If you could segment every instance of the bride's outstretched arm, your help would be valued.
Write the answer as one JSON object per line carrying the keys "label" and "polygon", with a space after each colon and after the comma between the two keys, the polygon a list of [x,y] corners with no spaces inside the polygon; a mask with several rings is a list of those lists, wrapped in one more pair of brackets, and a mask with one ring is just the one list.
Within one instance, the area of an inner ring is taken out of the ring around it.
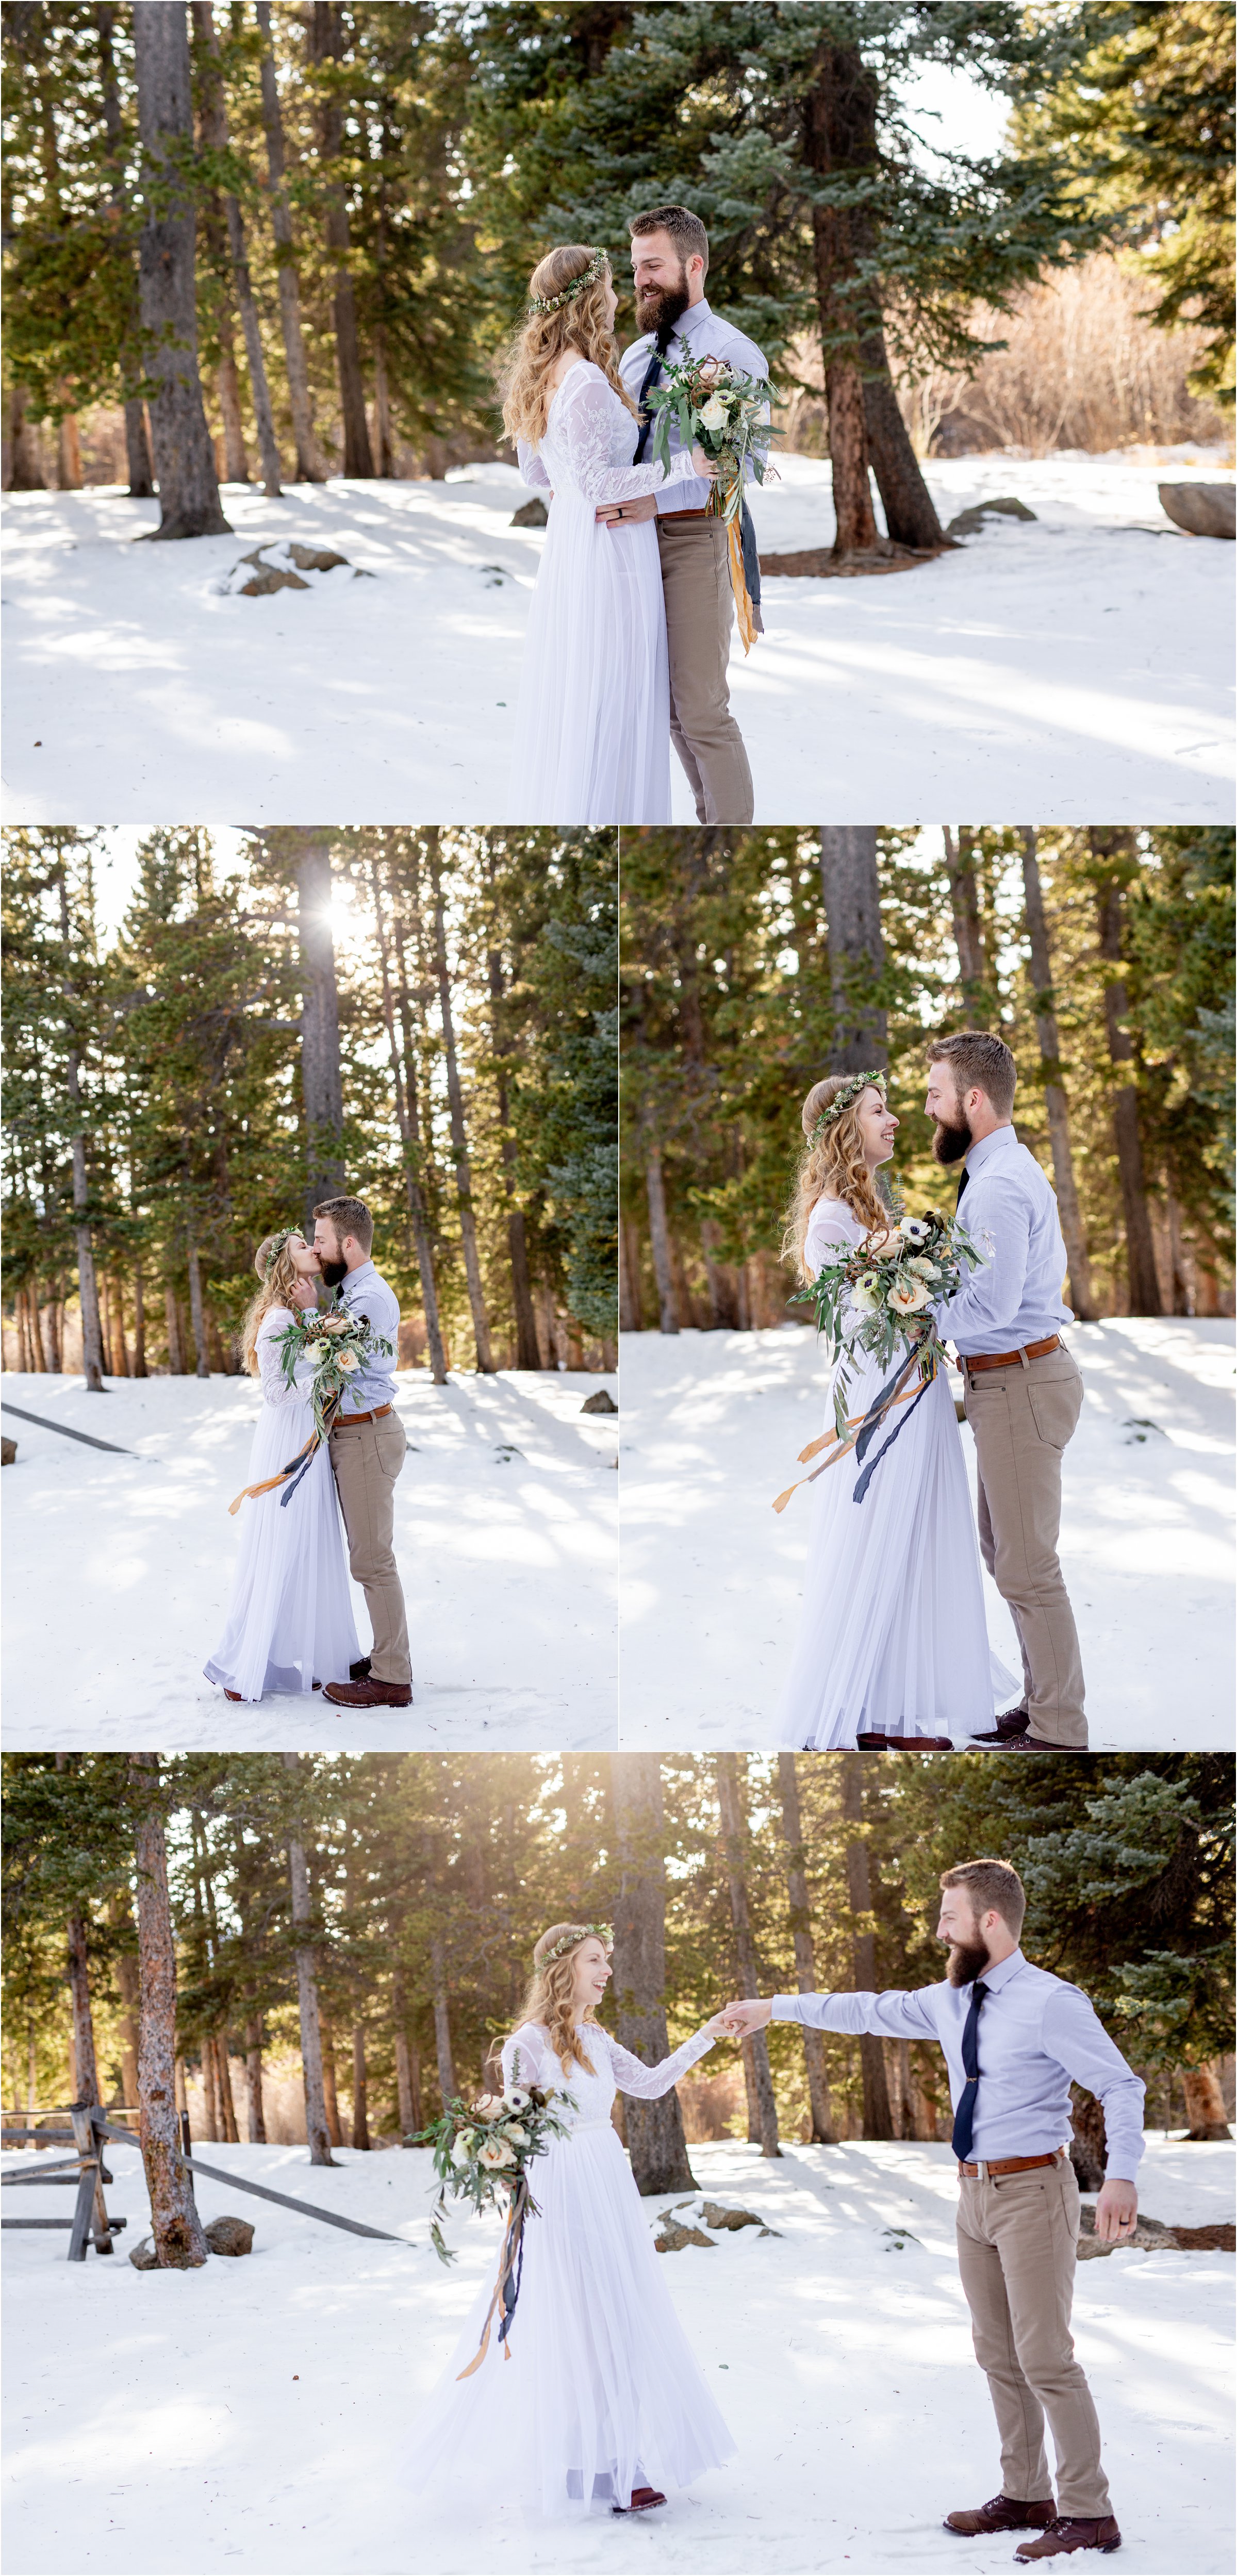
{"label": "bride's outstretched arm", "polygon": [[602,2033],[619,2091],[636,2098],[657,2099],[669,2092],[711,2048],[720,2034],[713,2021],[707,2024],[658,2065],[650,2067],[624,2048],[607,2032]]}

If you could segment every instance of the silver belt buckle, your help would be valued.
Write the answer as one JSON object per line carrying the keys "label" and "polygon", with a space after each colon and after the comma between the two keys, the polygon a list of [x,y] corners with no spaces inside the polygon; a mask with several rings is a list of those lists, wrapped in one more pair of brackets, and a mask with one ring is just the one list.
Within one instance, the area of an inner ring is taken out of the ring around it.
{"label": "silver belt buckle", "polygon": [[988,2165],[986,2160],[975,2159],[977,2178],[986,2183],[989,2179]]}

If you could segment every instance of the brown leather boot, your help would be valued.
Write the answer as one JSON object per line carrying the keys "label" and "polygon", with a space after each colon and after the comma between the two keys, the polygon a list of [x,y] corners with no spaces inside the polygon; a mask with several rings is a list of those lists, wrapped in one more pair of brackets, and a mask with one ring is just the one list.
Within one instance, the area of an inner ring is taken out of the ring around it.
{"label": "brown leather boot", "polygon": [[944,2528],[967,2537],[1024,2529],[1047,2530],[1055,2521],[1055,2503],[1052,2497],[1026,2502],[1010,2499],[1002,2493],[990,2500],[982,2508],[956,2511],[946,2516]]}
{"label": "brown leather boot", "polygon": [[324,1699],[335,1705],[359,1709],[381,1706],[408,1707],[412,1700],[411,1684],[384,1682],[368,1675],[359,1681],[327,1684],[323,1693]]}
{"label": "brown leather boot", "polygon": [[612,2513],[619,2514],[648,2510],[665,2504],[667,2500],[664,2494],[648,2486],[633,2489],[629,2506],[625,2507],[615,2504],[611,2507]]}
{"label": "brown leather boot", "polygon": [[1095,2549],[1107,2554],[1121,2548],[1122,2538],[1116,2519],[1111,2516],[1093,2519],[1057,2515],[1037,2539],[1022,2543],[1014,2553],[1014,2562],[1026,2564],[1085,2549]]}

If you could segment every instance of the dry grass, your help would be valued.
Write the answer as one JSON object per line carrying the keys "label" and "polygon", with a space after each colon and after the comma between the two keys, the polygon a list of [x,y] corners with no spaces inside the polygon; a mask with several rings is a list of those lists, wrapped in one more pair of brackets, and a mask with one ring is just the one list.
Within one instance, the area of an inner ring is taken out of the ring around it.
{"label": "dry grass", "polygon": [[[1070,448],[1095,453],[1136,445],[1216,444],[1224,434],[1218,413],[1189,394],[1186,381],[1202,347],[1202,332],[1157,330],[1146,317],[1151,292],[1134,271],[1111,254],[1096,254],[1074,270],[1053,273],[1021,294],[1007,317],[976,306],[970,325],[982,338],[1003,338],[1008,345],[985,358],[973,372],[935,369],[905,378],[898,393],[917,452],[925,456],[1010,448],[1035,457]],[[828,451],[823,393],[795,394],[784,417],[783,443],[793,452],[824,456]],[[808,343],[795,351],[796,371],[813,386],[821,384],[819,352]]]}

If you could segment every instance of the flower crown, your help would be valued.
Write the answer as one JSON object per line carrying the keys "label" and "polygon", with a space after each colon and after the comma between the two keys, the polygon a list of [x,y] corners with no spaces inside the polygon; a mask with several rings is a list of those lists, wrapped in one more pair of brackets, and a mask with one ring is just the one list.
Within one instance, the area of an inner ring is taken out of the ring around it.
{"label": "flower crown", "polygon": [[809,1140],[809,1150],[814,1148],[826,1126],[838,1118],[861,1094],[869,1085],[878,1088],[884,1097],[886,1091],[887,1075],[881,1070],[859,1072],[843,1085],[817,1119]]}
{"label": "flower crown", "polygon": [[290,1226],[274,1237],[264,1265],[263,1277],[265,1281],[269,1282],[276,1264],[288,1242],[295,1236],[301,1236],[301,1227]]}
{"label": "flower crown", "polygon": [[554,1947],[541,1958],[540,1965],[543,1969],[578,1946],[589,1937],[597,1937],[608,1947],[612,1947],[612,1935],[609,1928],[590,1924],[570,1927]]}
{"label": "flower crown", "polygon": [[551,313],[574,298],[587,287],[596,282],[609,265],[608,255],[603,248],[592,252],[588,267],[553,297],[529,296],[529,309],[531,313],[541,315]]}

